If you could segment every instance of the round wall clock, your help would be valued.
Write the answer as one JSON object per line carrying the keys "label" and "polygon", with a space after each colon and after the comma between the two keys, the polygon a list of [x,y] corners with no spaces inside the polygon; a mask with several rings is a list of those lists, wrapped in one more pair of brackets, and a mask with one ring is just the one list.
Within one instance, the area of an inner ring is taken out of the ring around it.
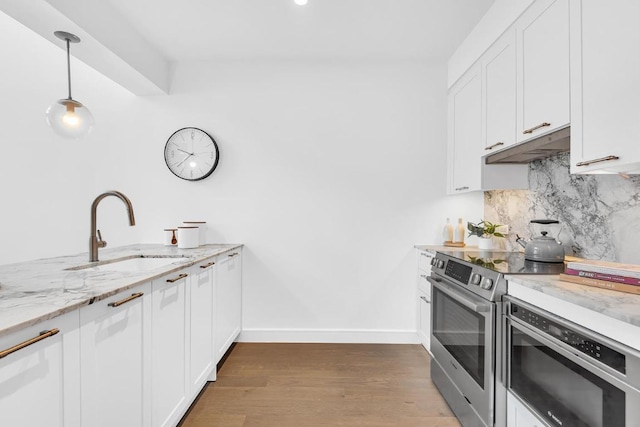
{"label": "round wall clock", "polygon": [[217,168],[219,157],[219,149],[214,139],[206,132],[200,129],[192,127],[187,127],[178,130],[171,135],[167,141],[164,152],[165,160],[167,166],[172,173],[178,177],[190,181],[196,181],[201,180],[209,176]]}

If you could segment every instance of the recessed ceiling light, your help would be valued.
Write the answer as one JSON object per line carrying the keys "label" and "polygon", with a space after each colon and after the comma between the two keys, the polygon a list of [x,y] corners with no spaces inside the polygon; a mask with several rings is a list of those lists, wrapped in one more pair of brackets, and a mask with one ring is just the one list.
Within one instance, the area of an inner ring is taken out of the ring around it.
{"label": "recessed ceiling light", "polygon": [[308,0],[295,0],[295,2],[296,4],[301,6],[306,5]]}

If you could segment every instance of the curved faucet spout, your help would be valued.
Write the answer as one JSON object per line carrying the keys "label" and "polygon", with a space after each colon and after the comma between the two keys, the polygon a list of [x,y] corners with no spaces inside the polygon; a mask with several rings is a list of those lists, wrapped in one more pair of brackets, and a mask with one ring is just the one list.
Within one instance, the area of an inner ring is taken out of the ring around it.
{"label": "curved faucet spout", "polygon": [[94,262],[98,261],[98,249],[106,246],[107,242],[102,240],[99,229],[97,231],[97,208],[100,201],[109,196],[113,196],[119,198],[126,205],[130,226],[135,226],[135,218],[132,204],[128,197],[118,191],[109,191],[101,194],[95,198],[91,206],[91,223],[90,246],[90,262]]}

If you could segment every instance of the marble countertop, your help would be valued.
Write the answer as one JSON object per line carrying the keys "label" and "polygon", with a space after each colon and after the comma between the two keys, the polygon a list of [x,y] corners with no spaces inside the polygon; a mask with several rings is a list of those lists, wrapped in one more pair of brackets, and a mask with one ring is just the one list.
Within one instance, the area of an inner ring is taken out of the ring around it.
{"label": "marble countertop", "polygon": [[[12,264],[0,265],[0,336],[4,335],[55,317],[149,281],[193,265],[204,260],[243,246],[239,244],[220,244],[206,245],[191,249],[180,249],[176,247],[156,244],[141,244],[100,250],[100,263],[88,263],[88,253],[44,259]],[[106,261],[127,257],[141,257],[175,257],[175,261],[167,265],[143,271],[109,271],[107,267],[101,272],[92,268],[73,270],[67,269],[90,264],[101,264]]]}
{"label": "marble countertop", "polygon": [[509,295],[527,302],[533,305],[577,324],[601,335],[603,340],[610,339],[640,352],[640,295],[625,293],[560,281],[557,276],[551,275],[524,276],[520,275],[507,275]]}
{"label": "marble countertop", "polygon": [[516,283],[522,286],[546,295],[601,314],[610,318],[616,319],[640,327],[640,295],[626,293],[566,282],[558,280],[558,276],[554,275],[505,275],[509,283]]}
{"label": "marble countertop", "polygon": [[[478,246],[467,245],[463,247],[458,247],[439,245],[429,245],[417,244],[413,246],[416,249],[431,252],[437,252],[435,251],[448,252],[455,251],[464,252],[468,251],[472,252],[479,251]],[[500,249],[492,249],[492,252],[514,252],[510,250]]]}

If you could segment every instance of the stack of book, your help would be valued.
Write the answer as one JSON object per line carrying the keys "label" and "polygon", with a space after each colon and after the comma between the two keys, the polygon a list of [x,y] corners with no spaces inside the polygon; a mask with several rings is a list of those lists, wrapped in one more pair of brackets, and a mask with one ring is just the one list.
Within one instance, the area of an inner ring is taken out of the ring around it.
{"label": "stack of book", "polygon": [[640,294],[640,265],[626,264],[602,261],[588,260],[574,261],[567,263],[564,274],[560,274],[559,280],[585,285],[629,293]]}

